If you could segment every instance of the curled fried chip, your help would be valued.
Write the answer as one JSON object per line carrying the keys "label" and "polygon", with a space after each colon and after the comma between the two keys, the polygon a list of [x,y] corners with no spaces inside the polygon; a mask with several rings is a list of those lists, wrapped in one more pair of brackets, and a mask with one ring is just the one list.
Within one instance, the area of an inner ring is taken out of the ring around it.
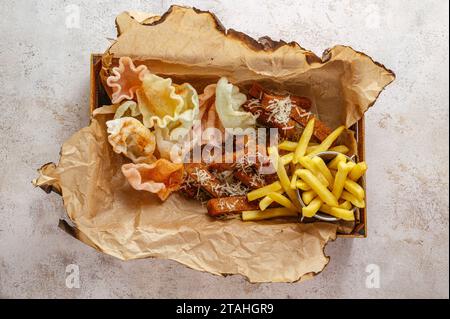
{"label": "curled fried chip", "polygon": [[143,122],[145,126],[151,128],[155,126],[165,129],[169,125],[181,126],[187,128],[191,128],[194,120],[198,118],[199,106],[198,96],[196,91],[191,85],[186,83],[181,85],[172,84],[170,77],[165,79],[148,72],[143,79],[142,88],[137,91],[138,105],[143,118]]}
{"label": "curled fried chip", "polygon": [[[199,116],[201,128],[202,132],[207,130],[209,128],[215,128],[220,131],[222,136],[222,141],[224,138],[225,130],[219,117],[216,110],[215,97],[216,88],[216,84],[213,84],[206,86],[203,93],[199,95]],[[217,144],[220,142],[216,139],[208,139],[204,137],[202,139],[202,144]]]}
{"label": "curled fried chip", "polygon": [[92,114],[94,118],[98,115],[114,114],[114,120],[123,117],[136,117],[140,115],[140,112],[137,105],[135,101],[126,101],[121,104],[104,105],[101,107],[95,109]]}
{"label": "curled fried chip", "polygon": [[112,98],[112,103],[116,104],[120,102],[125,99],[131,100],[138,89],[140,88],[145,75],[149,73],[149,71],[145,65],[141,65],[136,67],[130,57],[121,57],[119,60],[119,66],[112,69],[113,74],[107,78],[107,85],[113,89]]}
{"label": "curled fried chip", "polygon": [[129,158],[135,163],[149,163],[155,160],[153,155],[156,143],[154,134],[139,121],[137,119],[130,117],[125,117],[112,120],[106,122],[107,127],[107,131],[110,135],[108,137],[108,142],[112,145],[114,152],[123,154]]}
{"label": "curled fried chip", "polygon": [[224,128],[241,128],[243,129],[255,126],[256,118],[252,113],[244,111],[241,106],[245,103],[247,99],[246,95],[239,92],[239,88],[228,82],[227,78],[223,77],[218,81],[216,88],[216,97],[215,104],[217,113]]}
{"label": "curled fried chip", "polygon": [[182,162],[186,155],[192,148],[195,142],[191,137],[188,130],[181,127],[171,130],[168,127],[164,128],[155,127],[156,144],[160,157],[170,160],[173,162],[178,163]]}
{"label": "curled fried chip", "polygon": [[129,112],[132,118],[140,115],[141,114],[135,101],[127,101],[123,103],[122,103],[117,109],[114,116],[114,119],[117,119],[126,116],[127,112]]}
{"label": "curled fried chip", "polygon": [[123,174],[127,179],[130,185],[137,190],[142,190],[157,194],[160,199],[164,201],[173,192],[179,189],[183,180],[183,164],[176,164],[164,159],[158,159],[157,161],[151,164],[142,163],[140,164],[135,164],[131,163],[122,165],[121,169]]}

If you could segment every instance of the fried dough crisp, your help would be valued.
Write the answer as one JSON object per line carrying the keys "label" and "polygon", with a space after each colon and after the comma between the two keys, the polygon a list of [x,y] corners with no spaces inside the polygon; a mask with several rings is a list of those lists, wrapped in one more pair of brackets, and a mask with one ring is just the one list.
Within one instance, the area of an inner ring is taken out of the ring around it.
{"label": "fried dough crisp", "polygon": [[121,170],[131,186],[137,190],[144,190],[156,194],[162,200],[166,200],[171,193],[179,189],[183,180],[183,164],[179,164],[173,163],[165,159],[160,159],[151,164],[142,163],[140,164],[135,164],[131,163],[122,165]]}

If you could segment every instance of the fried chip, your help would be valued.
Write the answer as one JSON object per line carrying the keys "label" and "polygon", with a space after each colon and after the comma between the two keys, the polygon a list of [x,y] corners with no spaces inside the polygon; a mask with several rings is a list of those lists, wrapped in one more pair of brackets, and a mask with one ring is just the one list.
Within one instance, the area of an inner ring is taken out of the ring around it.
{"label": "fried chip", "polygon": [[150,73],[143,78],[142,88],[137,91],[137,96],[139,109],[143,117],[143,122],[145,126],[150,128],[155,127],[165,128],[169,126],[181,126],[187,129],[191,128],[195,119],[198,117],[199,108],[199,104],[197,92],[190,84],[186,83],[180,85],[172,84],[171,78],[162,78]]}
{"label": "fried chip", "polygon": [[223,77],[217,82],[216,89],[216,97],[215,104],[217,113],[224,128],[239,128],[244,129],[255,126],[256,122],[256,116],[249,112],[245,111],[241,106],[246,102],[247,98],[245,94],[239,92],[239,88],[228,82],[227,78]]}
{"label": "fried chip", "polygon": [[136,92],[141,86],[145,75],[149,73],[149,71],[145,65],[135,66],[131,58],[127,57],[121,57],[119,60],[119,66],[112,69],[113,74],[107,78],[107,85],[114,89],[111,97],[112,103],[117,104],[125,99],[132,100]]}
{"label": "fried chip", "polygon": [[157,161],[151,164],[142,163],[140,164],[135,164],[131,163],[122,165],[121,169],[123,174],[127,179],[129,184],[136,190],[142,190],[157,194],[157,195],[162,201],[166,200],[171,193],[179,189],[183,180],[183,164],[176,164],[164,159],[158,159]]}
{"label": "fried chip", "polygon": [[155,159],[153,155],[155,150],[156,142],[154,134],[139,121],[137,119],[130,117],[125,117],[112,120],[106,122],[107,127],[107,131],[110,135],[108,137],[108,142],[112,145],[114,152],[123,154],[135,163],[152,163]]}

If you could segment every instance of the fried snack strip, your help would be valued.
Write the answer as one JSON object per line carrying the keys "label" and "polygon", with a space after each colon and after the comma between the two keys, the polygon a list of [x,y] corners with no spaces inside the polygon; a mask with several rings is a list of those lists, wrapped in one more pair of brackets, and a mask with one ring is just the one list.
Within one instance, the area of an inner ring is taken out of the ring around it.
{"label": "fried snack strip", "polygon": [[300,107],[293,107],[290,118],[304,127],[306,127],[307,123],[312,119],[315,119],[313,135],[322,142],[332,131],[326,124],[321,121],[315,116],[304,109]]}
{"label": "fried snack strip", "polygon": [[279,204],[287,208],[292,210],[297,211],[297,209],[288,198],[284,196],[278,192],[271,192],[273,193],[269,193],[267,196]]}
{"label": "fried snack strip", "polygon": [[[330,185],[328,181],[325,177],[316,166],[312,160],[311,158],[304,156],[299,159],[299,163],[305,168],[311,171],[319,180],[326,188]],[[298,172],[302,169],[297,169],[294,174],[298,174]]]}
{"label": "fried snack strip", "polygon": [[296,217],[298,216],[298,212],[282,207],[280,208],[276,208],[266,209],[265,211],[255,210],[243,211],[242,213],[242,217],[243,221],[255,221],[262,220],[279,217]]}
{"label": "fried snack strip", "polygon": [[305,155],[307,148],[313,133],[315,120],[313,117],[308,123],[305,128],[300,138],[297,146],[295,150],[295,154],[294,156],[293,163],[296,164],[300,161],[298,160]]}
{"label": "fried snack strip", "polygon": [[321,144],[316,147],[312,152],[308,154],[310,156],[326,151],[331,147],[334,142],[344,130],[346,126],[341,126],[337,128],[332,132],[323,140]]}
{"label": "fried snack strip", "polygon": [[296,192],[290,187],[290,180],[285,169],[284,164],[279,156],[277,147],[270,147],[268,150],[269,155],[274,156],[275,158],[275,164],[278,177],[279,180],[282,187],[289,198],[295,206],[299,208],[300,204],[298,200]]}
{"label": "fried snack strip", "polygon": [[[293,126],[292,120],[305,128],[310,119],[315,119],[314,131],[313,134],[318,140],[322,141],[331,133],[331,129],[324,123],[319,120],[318,118],[307,111],[311,108],[312,104],[309,98],[290,95],[290,99],[293,106],[290,115],[291,120],[288,124],[289,127]],[[263,107],[268,105],[270,101],[276,99],[281,100],[286,98],[288,96],[282,96],[273,94],[266,89],[265,89],[260,85],[255,82],[249,91],[250,96],[260,101]],[[270,113],[266,114],[260,113],[261,121],[267,120],[267,118],[270,118]],[[271,127],[279,127],[277,126],[268,126]]]}
{"label": "fried snack strip", "polygon": [[313,190],[308,190],[310,191],[304,191],[301,195],[302,200],[306,206],[307,205],[313,200],[313,199],[317,197],[317,193]]}
{"label": "fried snack strip", "polygon": [[317,156],[313,158],[312,161],[318,170],[326,179],[327,180],[329,185],[333,185],[334,183],[334,178],[326,164],[321,157],[317,157]]}
{"label": "fried snack strip", "polygon": [[198,190],[198,186],[196,185],[184,183],[180,188],[180,191],[190,198],[196,198]]}
{"label": "fried snack strip", "polygon": [[282,150],[293,152],[295,151],[298,144],[297,142],[289,141],[286,140],[279,144],[278,147],[281,151]]}
{"label": "fried snack strip", "polygon": [[[312,189],[311,188],[308,184],[301,180],[297,180],[296,183],[296,187],[301,190],[303,191],[307,191]],[[296,173],[295,176],[297,176]]]}
{"label": "fried snack strip", "polygon": [[358,179],[362,177],[367,170],[367,164],[364,162],[359,162],[354,166],[349,174],[349,178],[354,181],[356,182]]}
{"label": "fried snack strip", "polygon": [[252,189],[257,189],[262,187],[266,185],[263,179],[257,175],[257,174],[241,170],[239,170],[234,172],[234,177],[240,181],[249,188]]}
{"label": "fried snack strip", "polygon": [[331,151],[336,152],[344,154],[347,154],[349,152],[349,148],[345,145],[339,145],[332,147],[328,150]]}
{"label": "fried snack strip", "polygon": [[278,191],[282,189],[282,186],[279,181],[277,181],[273,183],[252,191],[247,194],[247,198],[249,201],[253,201],[259,198],[264,197],[268,194],[272,192]]}
{"label": "fried snack strip", "polygon": [[236,167],[236,163],[223,163],[213,162],[208,165],[208,169],[215,170],[218,172],[222,172],[232,170]]}
{"label": "fried snack strip", "polygon": [[341,198],[352,203],[355,206],[359,208],[365,208],[365,201],[357,198],[357,197],[350,193],[344,190],[341,195]]}
{"label": "fried snack strip", "polygon": [[347,178],[348,173],[351,171],[351,166],[349,165],[350,163],[344,164],[346,163],[340,162],[338,165],[338,170],[336,175],[335,178],[332,190],[332,193],[336,198],[340,198],[343,190],[344,189],[344,185]]}
{"label": "fried snack strip", "polygon": [[311,201],[308,205],[302,208],[302,215],[305,217],[313,217],[319,210],[323,203],[323,201],[318,197],[317,197]]}
{"label": "fried snack strip", "polygon": [[204,190],[210,194],[210,195],[215,198],[223,196],[220,186],[220,181],[209,172],[206,165],[199,163],[190,163],[185,165],[185,169],[187,174]]}
{"label": "fried snack strip", "polygon": [[[262,212],[263,211],[274,203],[274,200],[270,197],[267,194],[264,198],[263,197],[259,203],[259,208]],[[282,194],[285,192],[283,191],[285,190],[281,189],[275,192]]]}
{"label": "fried snack strip", "polygon": [[239,213],[246,210],[258,210],[258,202],[249,202],[245,196],[233,196],[229,197],[216,198],[210,199],[207,203],[207,210],[209,215],[215,217],[228,214]]}
{"label": "fried snack strip", "polygon": [[309,170],[305,169],[301,169],[298,173],[298,176],[312,188],[325,203],[329,205],[334,207],[338,206],[338,202],[336,198],[313,174]]}
{"label": "fried snack strip", "polygon": [[265,109],[265,107],[261,105],[260,101],[248,101],[241,106],[245,111],[250,112],[254,115],[258,116],[257,121],[260,125],[271,128],[277,128],[281,136],[285,138],[290,136],[291,133],[294,134],[296,122],[291,119],[289,119],[287,123],[280,123],[276,121],[273,116],[271,111]]}
{"label": "fried snack strip", "polygon": [[331,160],[328,164],[328,168],[331,170],[337,170],[339,162],[341,162],[346,163],[347,159],[346,158],[343,154],[338,154],[336,157]]}
{"label": "fried snack strip", "polygon": [[[283,99],[287,97],[287,94],[286,96],[278,95],[274,94],[257,83],[253,83],[253,84],[248,93],[250,96],[254,98],[259,100],[270,99]],[[292,102],[293,103],[298,106],[304,109],[308,109],[312,106],[311,101],[307,98],[293,95],[289,95],[290,98]]]}
{"label": "fried snack strip", "polygon": [[365,195],[365,191],[364,190],[360,185],[353,181],[349,179],[347,179],[344,184],[344,188],[349,192],[361,200],[364,200]]}

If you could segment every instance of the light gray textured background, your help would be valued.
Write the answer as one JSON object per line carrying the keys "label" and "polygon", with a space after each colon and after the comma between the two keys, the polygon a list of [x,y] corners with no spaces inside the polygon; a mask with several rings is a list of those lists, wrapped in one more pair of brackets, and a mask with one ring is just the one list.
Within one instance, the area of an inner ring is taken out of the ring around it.
{"label": "light gray textured background", "polygon": [[[332,257],[329,266],[313,280],[292,284],[251,284],[239,276],[220,277],[192,270],[171,261],[152,259],[124,262],[100,253],[75,240],[57,227],[58,220],[64,213],[61,197],[33,188],[30,182],[36,175],[36,169],[46,162],[57,161],[61,143],[88,122],[89,56],[91,52],[103,52],[109,44],[106,38],[115,38],[114,17],[126,9],[163,13],[172,1],[93,1],[0,1],[0,32],[0,109],[0,297],[65,297],[169,297],[222,297],[303,298],[430,297],[449,297],[449,209],[448,186],[449,144],[448,1],[349,1],[261,1],[184,1],[184,4],[214,11],[227,28],[233,28],[257,37],[268,35],[275,39],[294,40],[320,55],[327,48],[335,44],[345,44],[365,52],[395,71],[398,78],[381,96],[375,106],[367,114],[367,135],[369,239],[341,239],[328,245],[326,252]],[[81,283],[79,290],[65,287],[66,265],[79,264]],[[375,263],[380,267],[381,288],[366,289],[366,266]],[[67,28],[66,23],[68,15],[78,10],[80,14],[79,28]]]}

